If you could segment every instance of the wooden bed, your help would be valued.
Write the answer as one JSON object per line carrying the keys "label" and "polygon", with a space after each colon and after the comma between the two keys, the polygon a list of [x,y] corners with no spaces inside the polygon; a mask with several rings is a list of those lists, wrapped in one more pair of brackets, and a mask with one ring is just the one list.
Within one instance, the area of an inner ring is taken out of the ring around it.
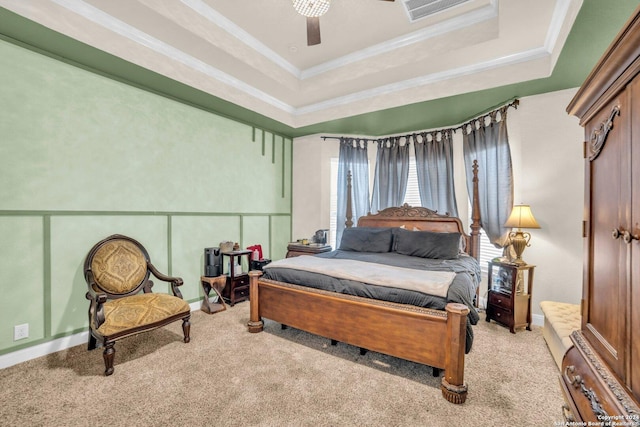
{"label": "wooden bed", "polygon": [[[248,331],[255,333],[263,330],[263,318],[267,318],[285,325],[355,346],[408,360],[444,370],[441,385],[442,394],[449,402],[460,404],[466,402],[467,386],[464,382],[465,346],[468,308],[465,304],[448,303],[445,310],[436,310],[342,294],[261,278],[262,272],[253,270],[250,274],[250,319],[248,323]],[[465,234],[460,219],[438,214],[426,208],[414,208],[407,206],[382,210],[377,214],[361,217],[358,221],[358,227],[404,227],[409,230],[416,228],[425,231],[450,232],[460,232],[467,240],[466,250],[471,256],[478,257],[479,216],[477,182],[477,165],[474,161],[473,222],[470,235]],[[348,199],[347,222],[348,227],[351,214]]]}

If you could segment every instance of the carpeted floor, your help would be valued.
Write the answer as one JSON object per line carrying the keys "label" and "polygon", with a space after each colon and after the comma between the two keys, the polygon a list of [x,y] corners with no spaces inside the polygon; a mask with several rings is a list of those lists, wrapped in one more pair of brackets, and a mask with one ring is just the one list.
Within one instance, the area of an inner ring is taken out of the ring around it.
{"label": "carpeted floor", "polygon": [[102,349],[90,352],[83,345],[30,361],[0,371],[0,426],[73,426],[96,425],[135,426],[418,426],[489,425],[550,426],[562,420],[558,370],[544,342],[540,328],[511,334],[506,328],[482,319],[475,328],[474,347],[466,359],[465,380],[469,388],[467,403],[455,406],[443,399],[439,388],[440,378],[434,378],[429,367],[371,352],[361,357],[358,349],[341,343],[331,347],[329,340],[293,329],[281,330],[280,325],[267,320],[264,333],[251,334],[246,331],[249,303],[245,302],[211,316],[199,311],[192,313],[192,343],[182,343],[180,322],[163,329],[129,338],[116,343],[115,375],[103,377]]}

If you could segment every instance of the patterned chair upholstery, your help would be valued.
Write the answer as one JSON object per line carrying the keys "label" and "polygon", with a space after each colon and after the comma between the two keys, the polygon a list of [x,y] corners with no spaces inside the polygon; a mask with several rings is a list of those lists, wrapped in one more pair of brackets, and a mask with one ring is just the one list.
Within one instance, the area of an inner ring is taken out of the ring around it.
{"label": "patterned chair upholstery", "polygon": [[[90,302],[89,313],[90,332],[89,336],[88,349],[93,350],[99,345],[104,347],[103,355],[105,366],[105,375],[111,375],[114,371],[115,342],[122,338],[161,327],[177,320],[181,320],[185,343],[190,342],[190,306],[184,301],[178,287],[184,283],[181,278],[167,276],[159,272],[150,262],[148,253],[138,241],[122,235],[112,235],[96,244],[88,253],[84,266],[84,275],[88,285],[86,297]],[[149,278],[151,272],[159,280],[171,283],[172,295],[161,293],[152,293],[153,282]]]}

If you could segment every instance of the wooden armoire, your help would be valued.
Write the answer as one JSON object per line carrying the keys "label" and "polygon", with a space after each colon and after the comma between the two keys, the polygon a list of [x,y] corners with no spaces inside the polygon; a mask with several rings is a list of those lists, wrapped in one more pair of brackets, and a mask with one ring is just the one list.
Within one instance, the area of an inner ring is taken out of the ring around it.
{"label": "wooden armoire", "polygon": [[640,7],[624,26],[579,90],[567,108],[567,112],[578,117],[585,131],[584,154],[585,158],[584,263],[581,329],[570,336],[574,346],[564,356],[560,381],[566,402],[563,410],[567,421],[582,422],[586,425],[617,425],[640,426],[640,133]]}

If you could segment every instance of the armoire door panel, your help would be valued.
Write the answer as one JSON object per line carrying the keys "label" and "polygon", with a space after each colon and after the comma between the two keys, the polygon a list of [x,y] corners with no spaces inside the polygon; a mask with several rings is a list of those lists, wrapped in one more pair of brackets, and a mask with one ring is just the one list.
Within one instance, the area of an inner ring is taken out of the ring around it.
{"label": "armoire door panel", "polygon": [[[640,401],[640,241],[635,239],[631,243],[631,269],[630,296],[627,306],[629,314],[629,321],[627,331],[627,341],[630,345],[628,384],[636,400]],[[632,165],[636,165],[632,169],[632,233],[636,236],[640,236],[640,139],[632,147]],[[640,138],[640,80],[636,79],[629,87],[631,108],[633,111],[631,127],[632,137]]]}
{"label": "armoire door panel", "polygon": [[[629,231],[631,202],[631,189],[629,177],[631,160],[629,146],[628,103],[623,93],[602,110],[586,128],[591,150],[591,160],[587,159],[590,179],[589,244],[590,250],[588,263],[589,268],[587,328],[584,332],[586,337],[611,367],[620,377],[624,377],[625,361],[625,310],[621,310],[627,303],[627,287],[628,279],[627,262],[630,250],[624,239],[624,233]],[[604,138],[601,132],[608,132]]]}

